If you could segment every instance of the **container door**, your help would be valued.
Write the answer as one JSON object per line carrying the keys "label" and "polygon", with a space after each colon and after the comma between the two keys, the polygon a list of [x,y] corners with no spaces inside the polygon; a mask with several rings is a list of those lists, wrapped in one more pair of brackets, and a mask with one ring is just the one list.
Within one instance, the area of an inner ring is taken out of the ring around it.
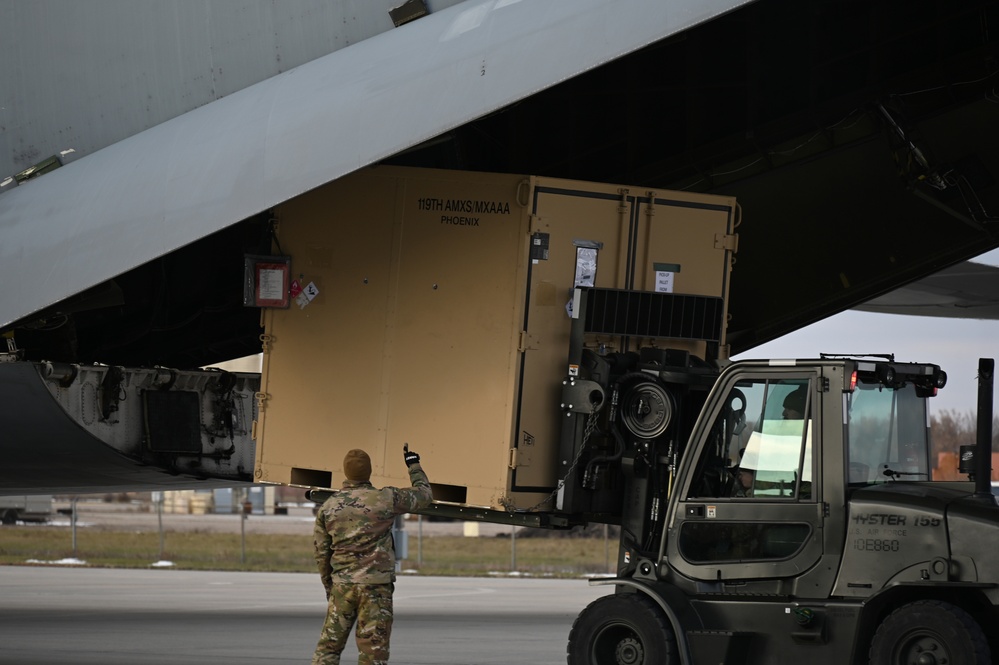
{"label": "container door", "polygon": [[[670,192],[660,195],[609,185],[537,178],[531,203],[531,260],[528,270],[528,285],[520,401],[517,416],[516,464],[511,479],[511,491],[551,491],[572,461],[558,458],[562,414],[560,403],[562,380],[567,377],[572,293],[575,287],[670,292],[726,298],[732,247],[730,243],[735,200]],[[637,350],[640,346],[649,345],[687,350],[703,358],[706,352],[705,344],[691,339],[644,340],[609,334],[588,337],[587,345],[609,351]]]}

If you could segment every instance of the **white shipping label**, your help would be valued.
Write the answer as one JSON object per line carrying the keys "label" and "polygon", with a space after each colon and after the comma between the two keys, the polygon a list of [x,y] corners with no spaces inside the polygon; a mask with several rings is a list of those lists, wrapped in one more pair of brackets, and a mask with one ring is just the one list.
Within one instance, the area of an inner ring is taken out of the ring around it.
{"label": "white shipping label", "polygon": [[259,280],[258,297],[265,300],[275,300],[279,301],[285,298],[286,287],[285,286],[285,279],[286,271],[278,269],[261,269],[259,272]]}
{"label": "white shipping label", "polygon": [[675,273],[668,271],[656,271],[656,280],[655,291],[661,293],[672,293],[674,289],[674,279]]}

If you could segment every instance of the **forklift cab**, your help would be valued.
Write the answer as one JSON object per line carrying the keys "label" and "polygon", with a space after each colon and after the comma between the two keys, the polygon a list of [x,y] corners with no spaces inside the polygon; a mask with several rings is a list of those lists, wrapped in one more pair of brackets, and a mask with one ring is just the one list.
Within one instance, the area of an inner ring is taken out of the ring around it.
{"label": "forklift cab", "polygon": [[710,424],[699,445],[693,448],[681,471],[677,508],[672,515],[674,537],[667,540],[667,556],[673,568],[694,579],[715,583],[736,578],[764,577],[791,574],[813,564],[821,554],[821,508],[818,501],[816,463],[812,452],[821,374],[818,368],[787,367],[780,370],[752,365],[719,381],[723,397],[714,401],[712,410],[704,414]]}
{"label": "forklift cab", "polygon": [[945,383],[946,377],[937,366],[845,359],[780,363],[758,362],[738,363],[722,373],[696,427],[680,468],[660,560],[704,588],[736,593],[790,593],[795,579],[812,570],[823,555],[838,556],[842,553],[844,525],[839,510],[829,517],[827,507],[843,505],[853,488],[879,483],[928,479],[929,441],[926,398]]}

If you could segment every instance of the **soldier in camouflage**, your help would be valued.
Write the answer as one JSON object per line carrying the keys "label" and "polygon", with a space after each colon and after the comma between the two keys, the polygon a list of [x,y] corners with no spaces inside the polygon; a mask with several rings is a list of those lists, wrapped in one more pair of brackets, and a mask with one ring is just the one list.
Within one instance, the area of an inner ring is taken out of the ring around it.
{"label": "soldier in camouflage", "polygon": [[356,622],[355,636],[359,652],[358,665],[382,665],[389,660],[389,644],[393,618],[392,599],[395,577],[395,552],[391,531],[395,516],[429,506],[432,500],[431,486],[420,464],[420,456],[406,447],[403,453],[413,487],[407,488],[385,487],[377,490],[370,482],[371,464],[368,453],[358,449],[349,451],[344,460],[345,483],[318,510],[314,533],[315,551],[318,568],[328,599],[328,614],[312,661],[313,665],[338,665],[350,631]]}

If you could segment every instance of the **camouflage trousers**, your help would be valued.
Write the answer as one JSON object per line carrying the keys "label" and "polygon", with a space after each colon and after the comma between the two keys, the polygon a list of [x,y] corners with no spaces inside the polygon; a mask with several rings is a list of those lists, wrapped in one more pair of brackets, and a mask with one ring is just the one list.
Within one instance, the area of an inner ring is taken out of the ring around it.
{"label": "camouflage trousers", "polygon": [[393,618],[393,584],[334,584],[330,588],[328,611],[311,665],[340,665],[340,657],[352,628],[356,625],[355,637],[359,652],[358,665],[384,665],[389,660],[389,644]]}

